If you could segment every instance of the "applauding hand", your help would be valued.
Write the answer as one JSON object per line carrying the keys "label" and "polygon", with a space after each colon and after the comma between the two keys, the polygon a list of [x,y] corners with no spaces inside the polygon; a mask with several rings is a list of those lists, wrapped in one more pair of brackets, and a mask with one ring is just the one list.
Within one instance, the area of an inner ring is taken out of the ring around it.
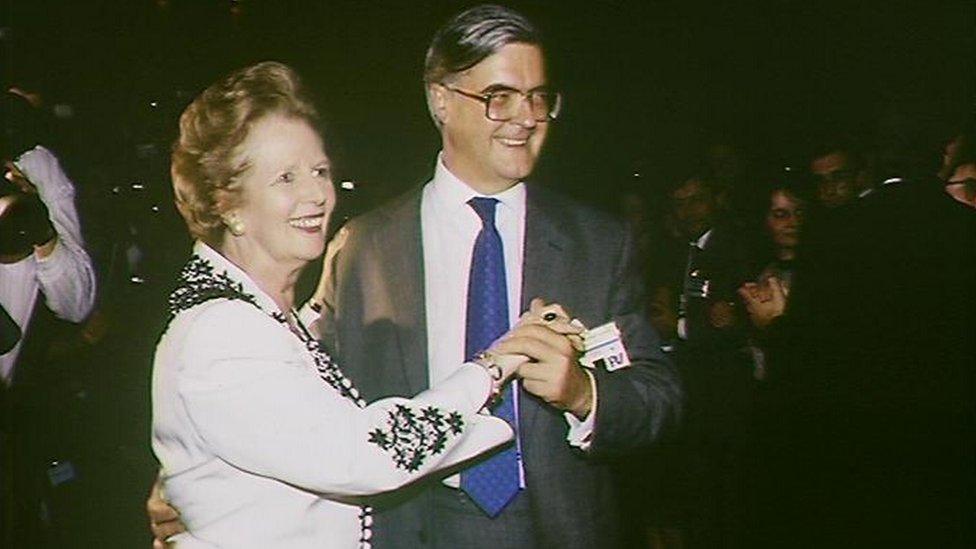
{"label": "applauding hand", "polygon": [[746,307],[747,312],[754,326],[760,329],[764,329],[776,319],[784,314],[788,296],[788,290],[778,278],[772,276],[764,280],[765,284],[749,283],[744,284],[737,290]]}

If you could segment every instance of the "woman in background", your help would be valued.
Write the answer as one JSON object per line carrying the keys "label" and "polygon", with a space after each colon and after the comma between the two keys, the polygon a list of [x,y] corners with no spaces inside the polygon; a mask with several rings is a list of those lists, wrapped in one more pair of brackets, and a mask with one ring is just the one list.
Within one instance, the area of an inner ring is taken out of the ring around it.
{"label": "woman in background", "polygon": [[785,174],[768,184],[763,194],[760,247],[769,259],[757,277],[756,282],[745,283],[739,290],[752,324],[761,330],[784,312],[795,270],[795,263],[805,221],[808,202],[801,183]]}

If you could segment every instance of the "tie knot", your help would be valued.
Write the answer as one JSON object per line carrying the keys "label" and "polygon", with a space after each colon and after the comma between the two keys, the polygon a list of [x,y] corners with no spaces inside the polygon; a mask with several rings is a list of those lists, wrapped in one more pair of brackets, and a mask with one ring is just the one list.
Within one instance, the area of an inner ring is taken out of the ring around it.
{"label": "tie knot", "polygon": [[480,218],[484,226],[489,227],[494,227],[494,217],[496,206],[499,202],[497,199],[485,197],[474,197],[468,201],[468,203]]}

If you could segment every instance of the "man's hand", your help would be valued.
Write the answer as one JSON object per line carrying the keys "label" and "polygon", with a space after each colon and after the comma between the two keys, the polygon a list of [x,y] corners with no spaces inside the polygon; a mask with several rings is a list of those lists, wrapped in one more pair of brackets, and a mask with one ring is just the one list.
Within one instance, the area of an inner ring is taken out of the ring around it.
{"label": "man's hand", "polygon": [[495,345],[492,351],[503,354],[517,354],[524,355],[530,359],[519,367],[518,374],[526,391],[537,396],[559,409],[573,413],[577,418],[585,419],[591,411],[593,396],[589,377],[578,363],[578,352],[568,337],[543,324],[523,324],[514,329]]}
{"label": "man's hand", "polygon": [[538,297],[531,300],[529,310],[522,314],[516,325],[516,328],[530,324],[544,325],[557,333],[565,335],[576,349],[582,353],[583,347],[583,341],[582,334],[585,330],[585,326],[576,319],[572,319],[563,307],[557,303],[546,304],[544,300]]}
{"label": "man's hand", "polygon": [[166,502],[163,494],[161,481],[158,477],[153,484],[146,505],[147,513],[154,538],[153,543],[153,549],[165,549],[169,545],[164,541],[171,536],[186,531],[186,527],[179,519],[179,514],[177,510]]}
{"label": "man's hand", "polygon": [[348,230],[343,226],[336,234],[328,244],[322,260],[323,264],[323,270],[316,288],[310,301],[320,306],[324,305],[326,296],[330,293],[330,286],[335,282],[329,279],[332,273],[332,264],[335,260],[336,254],[340,252],[343,247],[348,235]]}
{"label": "man's hand", "polygon": [[519,368],[531,358],[523,354],[510,354],[498,350],[498,343],[505,340],[522,327],[529,325],[542,325],[559,334],[565,335],[576,349],[582,349],[582,341],[581,334],[584,329],[581,323],[571,320],[562,307],[557,304],[546,305],[542,299],[536,298],[531,301],[530,310],[522,314],[515,327],[504,335],[486,352],[492,356],[492,361],[502,369],[502,379],[498,381],[500,385],[506,383],[511,376],[516,374]]}
{"label": "man's hand", "polygon": [[16,165],[10,161],[6,161],[3,168],[4,174],[4,178],[15,185],[23,192],[29,194],[37,194],[38,192],[36,187]]}

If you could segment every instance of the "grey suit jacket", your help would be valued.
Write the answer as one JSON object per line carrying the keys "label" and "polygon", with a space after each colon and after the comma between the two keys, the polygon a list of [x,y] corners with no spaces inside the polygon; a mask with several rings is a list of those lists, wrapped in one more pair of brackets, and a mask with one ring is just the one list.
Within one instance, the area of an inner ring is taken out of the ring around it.
{"label": "grey suit jacket", "polygon": [[[678,417],[683,395],[674,369],[659,349],[658,336],[644,319],[641,285],[632,260],[633,249],[627,232],[619,222],[539,186],[528,185],[523,271],[522,310],[534,296],[560,303],[589,327],[616,320],[634,366],[611,373],[595,371],[598,399],[592,447],[585,454],[566,443],[567,425],[562,413],[523,391],[520,420],[526,480],[537,546],[562,548],[614,546],[617,535],[617,513],[610,472],[600,457],[653,443]],[[428,387],[427,342],[420,212],[421,189],[417,188],[392,203],[350,222],[344,230],[345,243],[327,267],[330,284],[321,326],[324,339],[367,400],[390,395],[411,395]],[[375,547],[422,547],[435,525],[429,524],[427,491],[438,479],[377,501],[374,535]]]}

